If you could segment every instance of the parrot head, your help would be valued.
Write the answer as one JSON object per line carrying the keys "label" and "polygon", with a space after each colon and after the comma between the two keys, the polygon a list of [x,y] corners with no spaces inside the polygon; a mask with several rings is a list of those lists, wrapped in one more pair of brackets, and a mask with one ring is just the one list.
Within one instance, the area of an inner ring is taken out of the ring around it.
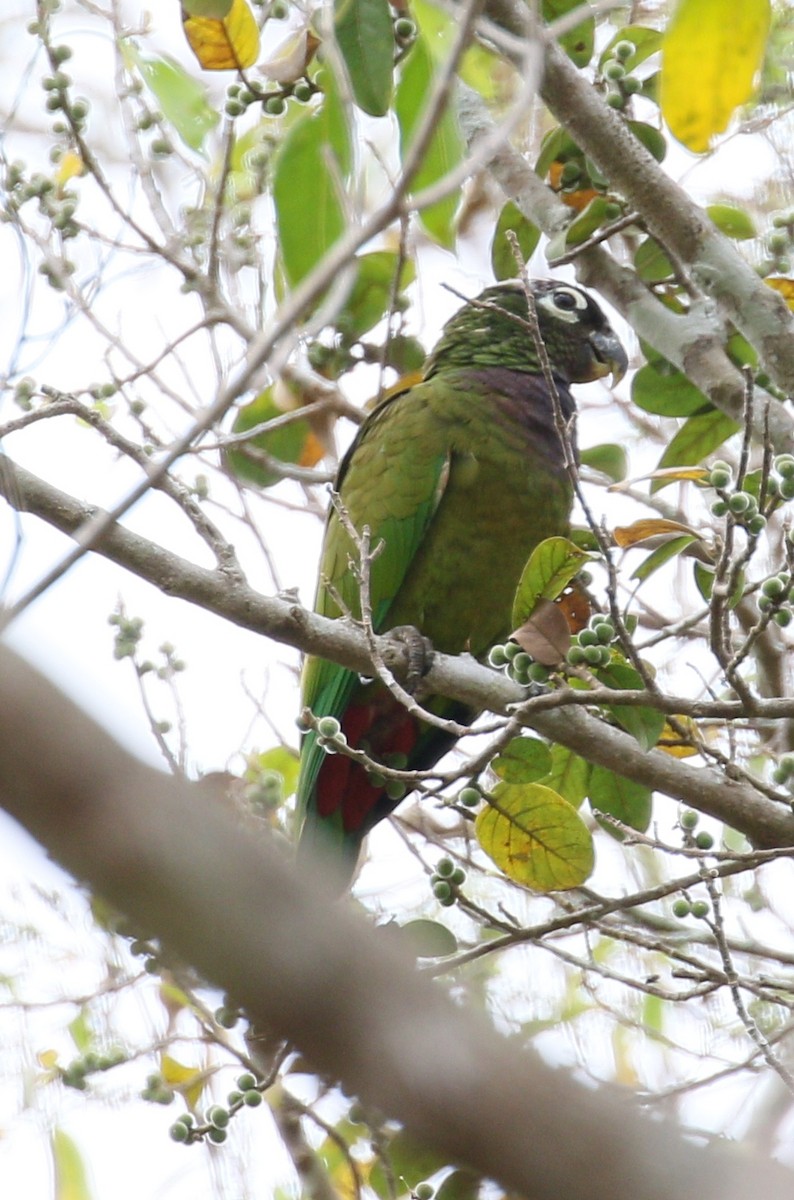
{"label": "parrot head", "polygon": [[[526,291],[522,280],[507,280],[487,289],[457,312],[447,323],[441,338],[426,367],[425,378],[430,378],[438,368],[459,365],[500,365],[535,374],[542,370],[538,348],[529,323]],[[622,378],[628,366],[626,353],[600,307],[588,293],[576,286],[552,280],[539,280],[530,285],[541,339],[555,374],[567,384],[588,382],[611,375],[614,384]]]}

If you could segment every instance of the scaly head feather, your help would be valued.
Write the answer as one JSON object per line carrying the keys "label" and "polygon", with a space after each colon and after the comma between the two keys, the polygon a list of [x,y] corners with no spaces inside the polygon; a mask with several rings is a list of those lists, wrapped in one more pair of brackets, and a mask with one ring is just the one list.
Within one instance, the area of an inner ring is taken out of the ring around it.
{"label": "scaly head feather", "polygon": [[[508,280],[487,289],[475,300],[464,305],[446,324],[442,336],[427,362],[424,373],[426,380],[444,371],[470,367],[498,366],[533,374],[541,372],[537,346],[528,323],[527,301],[523,283],[519,280]],[[586,292],[575,286],[550,280],[534,281],[531,287],[539,329],[553,372],[567,384],[588,382],[612,374],[615,383],[622,377],[627,367],[626,354],[599,306]]]}

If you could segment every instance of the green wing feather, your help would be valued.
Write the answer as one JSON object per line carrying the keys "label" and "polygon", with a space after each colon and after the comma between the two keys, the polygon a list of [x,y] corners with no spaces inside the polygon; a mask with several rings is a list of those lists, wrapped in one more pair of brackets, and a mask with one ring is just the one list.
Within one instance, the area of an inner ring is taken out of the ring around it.
{"label": "green wing feather", "polygon": [[[370,599],[375,632],[388,628],[388,614],[442,499],[449,475],[450,449],[424,394],[433,391],[438,385],[426,383],[388,397],[369,417],[343,462],[336,485],[353,526],[360,531],[365,523],[369,526],[372,548],[383,542],[383,548],[371,564]],[[334,508],[329,515],[314,610],[333,619],[342,615],[337,599],[356,617],[360,616],[359,584],[349,562],[357,558],[356,549]],[[357,674],[317,657],[307,658],[302,679],[303,703],[318,717],[329,715],[341,717],[360,679]],[[298,804],[299,823],[306,818],[324,754],[311,731],[304,741]],[[398,410],[408,397],[413,411],[411,421],[406,424]]]}

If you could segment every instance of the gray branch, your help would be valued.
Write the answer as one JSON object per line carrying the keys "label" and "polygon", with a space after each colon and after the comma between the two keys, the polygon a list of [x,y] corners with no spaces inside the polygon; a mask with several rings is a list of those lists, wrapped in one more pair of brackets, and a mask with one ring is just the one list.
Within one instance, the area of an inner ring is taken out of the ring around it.
{"label": "gray branch", "polygon": [[[233,574],[202,568],[117,524],[110,527],[95,550],[155,586],[160,592],[186,600],[240,626],[364,674],[373,673],[365,634],[346,621],[324,619],[287,599],[263,596]],[[522,723],[590,760],[715,817],[744,833],[758,847],[794,846],[794,816],[787,806],[776,804],[745,782],[731,779],[711,768],[699,769],[659,751],[645,752],[632,737],[580,709],[532,712],[531,707],[521,716]],[[465,657],[456,658],[437,654],[425,681],[432,691],[463,702],[473,708],[507,715],[527,698],[524,690],[509,679]],[[5,457],[0,465],[0,495],[21,512],[33,514],[71,537],[102,512],[51,486]],[[386,637],[379,639],[379,651],[390,670],[405,672],[405,648]]]}

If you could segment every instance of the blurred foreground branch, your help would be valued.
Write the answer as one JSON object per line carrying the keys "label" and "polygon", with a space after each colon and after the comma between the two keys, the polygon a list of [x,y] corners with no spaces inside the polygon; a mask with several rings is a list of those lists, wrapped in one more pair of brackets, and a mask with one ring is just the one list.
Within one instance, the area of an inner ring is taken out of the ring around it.
{"label": "blurred foreground branch", "polygon": [[456,1160],[535,1200],[743,1200],[752,1193],[779,1200],[791,1196],[792,1175],[773,1164],[756,1160],[725,1147],[695,1148],[667,1124],[642,1119],[624,1097],[603,1088],[593,1093],[496,1034],[481,1017],[454,1006],[438,987],[417,975],[405,954],[340,903],[333,905],[318,879],[299,879],[271,848],[252,842],[203,789],[180,783],[141,764],[12,652],[0,648],[0,803],[46,846],[52,856],[239,1000],[252,1018],[293,1041],[314,1065]]}

